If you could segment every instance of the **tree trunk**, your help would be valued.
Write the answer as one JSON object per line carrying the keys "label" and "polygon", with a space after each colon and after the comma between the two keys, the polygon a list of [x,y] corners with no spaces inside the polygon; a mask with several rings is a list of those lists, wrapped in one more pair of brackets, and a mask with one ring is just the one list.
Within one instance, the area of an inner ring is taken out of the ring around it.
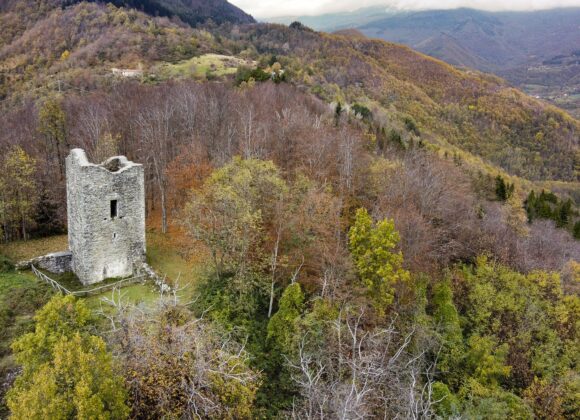
{"label": "tree trunk", "polygon": [[166,203],[165,190],[164,186],[161,190],[161,197],[162,217],[162,232],[163,234],[167,233],[167,214]]}
{"label": "tree trunk", "polygon": [[271,266],[271,274],[272,278],[271,283],[270,298],[269,303],[268,318],[270,318],[272,314],[274,297],[275,275],[276,270],[277,266],[277,259],[280,239],[281,233],[281,226],[279,226],[277,233],[277,237],[272,255]]}

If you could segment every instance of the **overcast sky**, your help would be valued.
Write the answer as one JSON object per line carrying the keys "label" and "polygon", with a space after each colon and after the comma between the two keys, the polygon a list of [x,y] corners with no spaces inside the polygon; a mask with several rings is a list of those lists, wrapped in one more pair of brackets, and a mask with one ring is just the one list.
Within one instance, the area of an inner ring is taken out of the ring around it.
{"label": "overcast sky", "polygon": [[580,6],[580,0],[228,0],[257,18],[275,17],[293,15],[313,15],[336,12],[348,12],[359,8],[373,6],[382,6],[414,10],[429,9],[445,9],[461,7],[468,7],[487,10],[536,10],[549,8],[562,7]]}

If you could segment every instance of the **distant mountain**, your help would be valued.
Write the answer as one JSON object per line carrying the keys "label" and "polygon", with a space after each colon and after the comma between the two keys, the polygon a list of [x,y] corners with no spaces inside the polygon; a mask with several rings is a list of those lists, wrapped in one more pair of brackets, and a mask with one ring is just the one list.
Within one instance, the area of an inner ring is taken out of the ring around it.
{"label": "distant mountain", "polygon": [[[7,109],[20,106],[28,98],[35,100],[57,93],[108,89],[112,82],[111,68],[143,68],[147,83],[163,83],[159,66],[191,67],[191,59],[210,54],[236,55],[243,50],[246,57],[258,63],[271,61],[274,56],[287,71],[288,81],[314,93],[329,103],[340,101],[346,107],[356,104],[367,108],[385,130],[375,133],[383,142],[391,139],[406,147],[419,141],[453,157],[459,152],[480,157],[512,174],[534,180],[577,181],[578,146],[580,122],[555,108],[521,93],[496,77],[474,71],[463,71],[401,45],[365,37],[359,31],[347,30],[335,35],[317,32],[300,25],[287,26],[262,24],[213,26],[204,30],[128,8],[118,8],[100,3],[81,2],[65,7],[57,7],[45,0],[20,0],[29,7],[26,14],[16,9],[0,15],[0,106]],[[449,51],[469,57],[468,50],[458,42],[449,43]],[[476,60],[488,60],[483,55]]]}
{"label": "distant mountain", "polygon": [[322,31],[331,32],[342,29],[357,27],[368,23],[400,12],[396,10],[381,6],[382,7],[372,7],[362,8],[354,11],[346,12],[332,13],[310,16],[305,15],[293,16],[286,16],[262,19],[271,23],[277,23],[289,25],[296,20],[311,28]]}
{"label": "distant mountain", "polygon": [[549,100],[566,109],[574,115],[580,118],[580,67],[576,53],[580,48],[580,8],[557,9],[529,12],[488,12],[470,9],[437,10],[405,12],[381,8],[361,9],[350,14],[337,14],[306,17],[296,19],[317,30],[333,31],[348,28],[356,28],[365,35],[407,45],[417,50],[460,67],[468,67],[497,74],[534,96]]}
{"label": "distant mountain", "polygon": [[[471,54],[478,57],[483,65],[490,69],[504,69],[531,62],[540,62],[558,54],[568,54],[573,50],[578,49],[580,44],[580,8],[576,9],[560,9],[532,12],[508,12],[496,13],[467,9],[425,11],[387,16],[360,26],[361,30],[367,35],[405,44],[431,54],[450,41],[458,44]],[[451,64],[461,64],[454,62],[454,57],[449,57]]]}
{"label": "distant mountain", "polygon": [[357,27],[366,35],[404,44],[454,65],[474,68],[499,75],[532,95],[549,100],[567,110],[575,116],[580,118],[580,63],[576,54],[580,48],[580,8],[571,8],[529,12],[509,12],[495,13],[466,9],[427,11],[389,15]]}

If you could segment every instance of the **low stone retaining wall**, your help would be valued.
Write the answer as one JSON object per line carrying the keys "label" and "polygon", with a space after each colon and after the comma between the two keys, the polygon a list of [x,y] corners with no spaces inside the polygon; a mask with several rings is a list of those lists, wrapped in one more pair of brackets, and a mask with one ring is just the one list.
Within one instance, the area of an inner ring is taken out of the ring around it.
{"label": "low stone retaining wall", "polygon": [[154,281],[154,282],[161,292],[171,292],[171,287],[166,283],[164,278],[157,274],[147,263],[143,263],[140,267],[141,271],[145,275]]}
{"label": "low stone retaining wall", "polygon": [[69,251],[53,253],[38,257],[31,260],[20,262],[16,264],[16,270],[32,270],[36,276],[42,279],[50,284],[54,287],[66,293],[80,296],[104,289],[116,287],[143,280],[147,278],[151,279],[161,292],[171,292],[172,288],[166,283],[165,278],[159,275],[146,263],[139,264],[136,268],[136,276],[126,279],[121,280],[111,285],[105,285],[89,290],[71,292],[62,286],[56,281],[37,270],[38,268],[55,274],[62,274],[68,272],[72,272],[72,253]]}
{"label": "low stone retaining wall", "polygon": [[72,253],[68,251],[53,253],[38,257],[31,260],[20,262],[16,265],[16,269],[21,270],[30,269],[32,265],[55,274],[61,274],[72,271]]}

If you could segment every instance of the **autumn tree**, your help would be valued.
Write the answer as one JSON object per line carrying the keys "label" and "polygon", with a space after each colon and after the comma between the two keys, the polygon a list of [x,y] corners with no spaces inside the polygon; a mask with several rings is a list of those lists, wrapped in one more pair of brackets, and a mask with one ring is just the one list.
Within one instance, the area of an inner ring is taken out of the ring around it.
{"label": "autumn tree", "polygon": [[216,171],[209,177],[200,190],[194,191],[190,202],[186,205],[183,217],[183,224],[192,236],[206,245],[210,251],[213,268],[219,278],[228,272],[240,274],[252,269],[251,262],[260,262],[264,258],[260,253],[260,240],[265,221],[269,221],[275,212],[277,202],[287,191],[287,185],[281,178],[278,170],[272,162],[235,158],[231,163]]}
{"label": "autumn tree", "polygon": [[2,220],[3,228],[6,240],[10,239],[11,233],[15,230],[20,232],[19,236],[24,239],[28,239],[28,228],[33,223],[38,197],[38,193],[35,180],[36,161],[21,148],[18,146],[13,146],[4,157],[2,164],[2,174],[0,177],[0,213]]}
{"label": "autumn tree", "polygon": [[34,332],[26,334],[13,343],[13,348],[17,362],[22,365],[23,371],[6,397],[13,419],[48,418],[125,418],[130,414],[125,402],[126,394],[121,378],[115,373],[111,354],[107,352],[106,345],[102,339],[89,333],[91,318],[90,312],[83,302],[69,296],[59,296],[54,297],[35,316],[36,323]]}
{"label": "autumn tree", "polygon": [[44,101],[40,107],[38,115],[38,130],[45,140],[45,148],[46,172],[48,173],[51,164],[56,163],[62,180],[64,176],[65,168],[65,164],[64,160],[69,147],[67,135],[67,123],[65,111],[63,109],[61,99],[54,97],[50,97]]}
{"label": "autumn tree", "polygon": [[386,310],[393,301],[395,293],[395,285],[400,282],[408,282],[411,274],[402,268],[403,256],[401,252],[396,252],[399,240],[399,236],[392,220],[384,220],[374,223],[366,209],[362,208],[357,210],[354,223],[349,232],[349,246],[354,263],[360,278],[374,307],[380,314],[384,314]]}
{"label": "autumn tree", "polygon": [[195,318],[189,309],[172,299],[159,299],[151,310],[144,311],[132,306],[117,306],[110,318],[113,330],[110,341],[119,354],[123,374],[128,384],[133,416],[137,418],[202,418],[251,419],[257,391],[260,384],[260,374],[249,367],[249,356],[244,346],[234,341],[230,334],[223,334],[206,320]]}

